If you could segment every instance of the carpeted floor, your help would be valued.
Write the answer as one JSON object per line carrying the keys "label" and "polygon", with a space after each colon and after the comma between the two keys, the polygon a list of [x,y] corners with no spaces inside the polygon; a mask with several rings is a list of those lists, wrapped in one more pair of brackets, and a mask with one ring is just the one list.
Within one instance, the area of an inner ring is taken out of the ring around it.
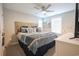
{"label": "carpeted floor", "polygon": [[[20,44],[15,44],[17,45],[12,45],[7,47],[5,50],[6,56],[25,56],[25,54],[22,49],[19,45]],[[53,56],[55,52],[55,47],[52,48],[48,50],[48,52],[43,56]]]}
{"label": "carpeted floor", "polygon": [[25,56],[24,52],[23,51],[17,43],[16,45],[8,46],[5,50],[6,57],[7,56]]}

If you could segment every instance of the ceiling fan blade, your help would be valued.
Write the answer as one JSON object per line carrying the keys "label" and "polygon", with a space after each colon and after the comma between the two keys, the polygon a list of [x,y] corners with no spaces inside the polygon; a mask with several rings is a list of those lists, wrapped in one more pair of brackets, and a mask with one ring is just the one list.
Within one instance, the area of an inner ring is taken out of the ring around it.
{"label": "ceiling fan blade", "polygon": [[46,12],[55,12],[52,10],[46,10]]}
{"label": "ceiling fan blade", "polygon": [[33,7],[38,10],[40,9],[37,7]]}
{"label": "ceiling fan blade", "polygon": [[42,6],[41,4],[43,3],[35,3],[37,9],[38,7],[39,9],[43,7]]}
{"label": "ceiling fan blade", "polygon": [[46,7],[47,10],[50,6],[51,8],[51,4],[50,4]]}

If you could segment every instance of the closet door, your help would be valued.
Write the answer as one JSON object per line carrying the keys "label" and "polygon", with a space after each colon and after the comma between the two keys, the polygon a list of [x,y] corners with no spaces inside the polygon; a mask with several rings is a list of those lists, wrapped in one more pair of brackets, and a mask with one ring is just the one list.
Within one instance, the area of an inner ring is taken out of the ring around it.
{"label": "closet door", "polygon": [[2,14],[3,16],[2,8],[2,4],[0,2],[0,55],[2,55],[2,41],[3,35],[2,37],[3,29],[3,18]]}

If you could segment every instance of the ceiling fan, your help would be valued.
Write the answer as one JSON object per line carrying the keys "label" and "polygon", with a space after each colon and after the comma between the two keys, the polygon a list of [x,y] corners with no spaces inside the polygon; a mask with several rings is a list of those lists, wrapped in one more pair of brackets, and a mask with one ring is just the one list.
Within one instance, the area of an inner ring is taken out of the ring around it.
{"label": "ceiling fan", "polygon": [[34,8],[41,11],[45,16],[47,12],[55,12],[52,10],[47,10],[53,5],[50,4],[46,5],[40,4],[36,4],[36,6]]}

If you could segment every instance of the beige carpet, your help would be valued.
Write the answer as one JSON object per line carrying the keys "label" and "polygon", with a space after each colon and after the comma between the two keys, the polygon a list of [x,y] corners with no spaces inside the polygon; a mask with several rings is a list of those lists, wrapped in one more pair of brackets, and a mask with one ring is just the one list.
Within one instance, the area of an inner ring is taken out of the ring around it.
{"label": "beige carpet", "polygon": [[[5,50],[6,56],[25,56],[25,54],[22,49],[19,45],[20,44],[15,44],[17,45],[12,45],[7,47]],[[48,50],[48,52],[43,56],[53,56],[55,52],[55,48],[52,48]]]}
{"label": "beige carpet", "polygon": [[55,47],[52,48],[48,50],[48,52],[43,56],[53,56],[55,53]]}
{"label": "beige carpet", "polygon": [[7,56],[25,56],[24,52],[23,51],[20,47],[19,44],[15,44],[17,45],[8,46],[5,50],[6,57]]}

